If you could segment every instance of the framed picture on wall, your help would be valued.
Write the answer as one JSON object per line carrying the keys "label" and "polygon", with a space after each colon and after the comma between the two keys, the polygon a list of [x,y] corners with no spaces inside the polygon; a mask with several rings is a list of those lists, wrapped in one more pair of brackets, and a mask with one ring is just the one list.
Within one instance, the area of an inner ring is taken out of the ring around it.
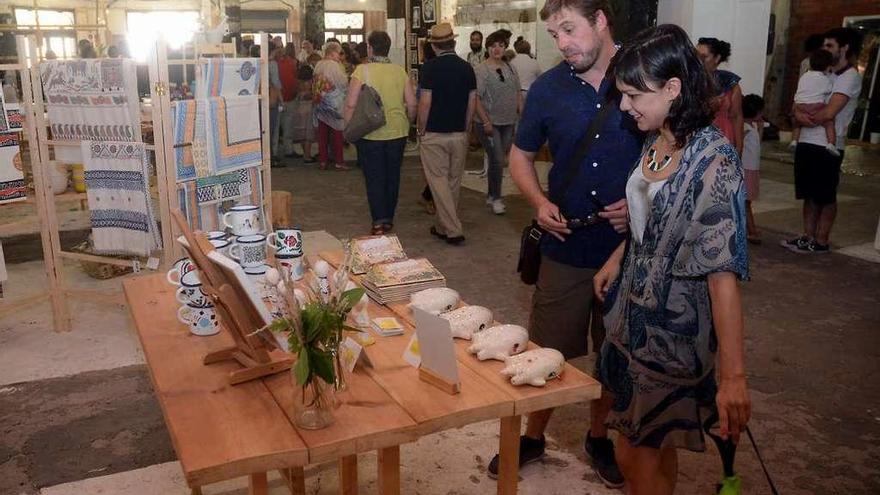
{"label": "framed picture on wall", "polygon": [[418,58],[419,64],[423,64],[424,62],[426,38],[418,38],[417,44],[418,54]]}
{"label": "framed picture on wall", "polygon": [[410,50],[409,59],[409,63],[412,65],[418,65],[422,62],[419,61],[420,59],[417,48],[413,47]]}
{"label": "framed picture on wall", "polygon": [[417,5],[412,7],[412,26],[411,24],[412,29],[421,29],[421,7]]}
{"label": "framed picture on wall", "polygon": [[425,24],[436,23],[436,0],[424,0],[422,6],[423,20]]}
{"label": "framed picture on wall", "polygon": [[409,46],[413,47],[417,45],[418,41],[418,34],[416,33],[410,33],[409,42]]}
{"label": "framed picture on wall", "polygon": [[410,79],[416,84],[420,83],[419,82],[419,69],[415,68],[411,68],[410,71],[409,76],[410,74]]}

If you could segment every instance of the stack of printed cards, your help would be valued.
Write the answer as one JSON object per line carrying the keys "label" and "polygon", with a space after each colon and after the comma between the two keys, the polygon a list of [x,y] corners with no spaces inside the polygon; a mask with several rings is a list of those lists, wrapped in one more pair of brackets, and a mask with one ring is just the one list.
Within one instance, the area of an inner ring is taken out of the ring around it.
{"label": "stack of printed cards", "polygon": [[370,298],[381,304],[398,301],[408,300],[411,294],[425,289],[446,286],[445,278],[426,258],[418,258],[379,263],[372,266],[363,277],[362,284]]}
{"label": "stack of printed cards", "polygon": [[352,265],[352,273],[357,274],[363,274],[373,265],[380,262],[401,260],[407,257],[397,236],[395,235],[382,235],[380,236],[367,236],[354,239],[352,243],[353,260]]}
{"label": "stack of printed cards", "polygon": [[371,320],[371,329],[379,335],[384,337],[404,334],[403,327],[397,319],[393,317],[378,317]]}

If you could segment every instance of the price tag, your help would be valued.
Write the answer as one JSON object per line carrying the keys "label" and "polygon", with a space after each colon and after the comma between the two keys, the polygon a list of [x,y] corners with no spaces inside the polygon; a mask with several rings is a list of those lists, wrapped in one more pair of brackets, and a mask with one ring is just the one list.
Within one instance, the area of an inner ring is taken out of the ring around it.
{"label": "price tag", "polygon": [[409,343],[408,344],[402,358],[409,364],[415,368],[419,368],[421,364],[421,354],[418,337],[417,337],[416,333],[413,333]]}
{"label": "price tag", "polygon": [[362,346],[350,337],[347,337],[342,343],[340,347],[340,356],[343,367],[349,372],[353,371],[360,355],[363,349]]}

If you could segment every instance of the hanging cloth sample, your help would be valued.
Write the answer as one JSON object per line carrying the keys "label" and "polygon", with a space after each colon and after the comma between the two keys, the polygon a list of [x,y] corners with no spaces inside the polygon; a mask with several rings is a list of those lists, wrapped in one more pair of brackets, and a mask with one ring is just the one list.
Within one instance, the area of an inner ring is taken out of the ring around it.
{"label": "hanging cloth sample", "polygon": [[196,99],[209,97],[258,95],[260,84],[260,58],[208,58],[201,61],[202,76],[196,88]]}
{"label": "hanging cloth sample", "polygon": [[[141,138],[139,99],[137,89],[136,64],[131,59],[81,59],[68,61],[52,60],[43,62],[40,67],[42,85],[46,100],[52,138],[58,140],[121,141],[140,142]],[[70,146],[57,146],[55,150],[56,159],[68,163],[84,163],[80,147]]]}
{"label": "hanging cloth sample", "polygon": [[18,133],[8,133],[4,134],[0,134],[0,204],[10,202],[19,201],[25,199],[27,190],[25,183],[21,157]]}
{"label": "hanging cloth sample", "polygon": [[144,143],[88,141],[82,141],[81,150],[84,161],[84,171],[94,247],[95,251],[102,254],[121,254],[147,256],[160,246],[160,237],[149,189],[150,164]]}

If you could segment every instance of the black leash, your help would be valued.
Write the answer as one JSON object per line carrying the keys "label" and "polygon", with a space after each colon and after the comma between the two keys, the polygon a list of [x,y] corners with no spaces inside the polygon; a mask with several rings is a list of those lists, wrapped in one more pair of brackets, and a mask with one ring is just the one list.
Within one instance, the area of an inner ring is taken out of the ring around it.
{"label": "black leash", "polygon": [[[711,427],[716,424],[718,420],[718,416],[717,412],[712,412],[703,424],[703,430],[715,443],[719,451],[721,458],[725,477],[729,477],[734,476],[734,463],[737,446],[729,437],[726,441],[711,431]],[[766,466],[750,428],[746,425],[745,430],[755,453],[758,459],[766,479],[773,495],[780,495]]]}

